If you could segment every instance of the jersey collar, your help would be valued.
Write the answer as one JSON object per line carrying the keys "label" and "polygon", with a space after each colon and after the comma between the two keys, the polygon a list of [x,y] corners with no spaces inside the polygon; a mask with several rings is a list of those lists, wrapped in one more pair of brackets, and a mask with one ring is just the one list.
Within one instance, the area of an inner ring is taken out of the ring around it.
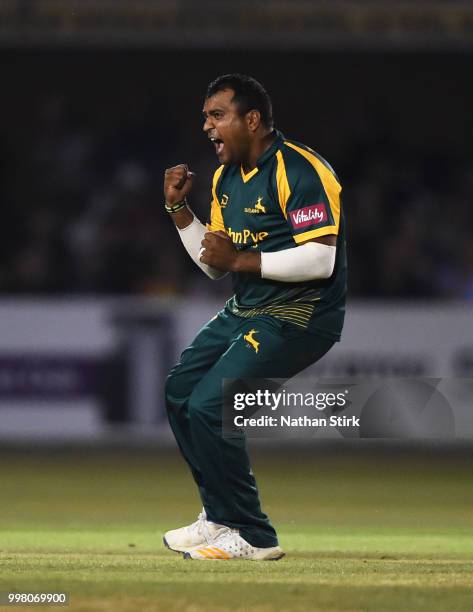
{"label": "jersey collar", "polygon": [[278,130],[274,129],[273,131],[274,139],[271,145],[258,159],[255,167],[249,173],[245,174],[241,165],[240,164],[240,168],[242,179],[245,183],[249,181],[258,171],[261,166],[276,153],[277,150],[284,141],[284,137],[282,133]]}

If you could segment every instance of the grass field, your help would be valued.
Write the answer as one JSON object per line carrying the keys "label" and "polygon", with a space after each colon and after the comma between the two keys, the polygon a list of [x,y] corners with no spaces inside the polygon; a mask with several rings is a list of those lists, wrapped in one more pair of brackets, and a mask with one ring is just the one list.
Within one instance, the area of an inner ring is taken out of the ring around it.
{"label": "grass field", "polygon": [[67,610],[132,612],[162,610],[247,610],[400,611],[473,611],[473,459],[471,454],[353,453],[262,454],[255,457],[254,465],[266,509],[277,528],[287,556],[279,562],[189,562],[162,547],[161,540],[164,530],[194,521],[200,507],[192,482],[177,454],[125,453],[88,451],[64,453],[0,453],[0,591],[65,591],[71,596]]}

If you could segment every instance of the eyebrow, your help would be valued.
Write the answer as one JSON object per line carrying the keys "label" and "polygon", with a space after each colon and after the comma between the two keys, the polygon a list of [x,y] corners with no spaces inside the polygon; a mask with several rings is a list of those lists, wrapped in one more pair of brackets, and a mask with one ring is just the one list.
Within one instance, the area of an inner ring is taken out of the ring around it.
{"label": "eyebrow", "polygon": [[209,115],[213,115],[218,112],[222,113],[226,112],[222,109],[219,108],[215,109],[210,110],[207,114],[207,112],[203,110],[202,113],[205,118]]}

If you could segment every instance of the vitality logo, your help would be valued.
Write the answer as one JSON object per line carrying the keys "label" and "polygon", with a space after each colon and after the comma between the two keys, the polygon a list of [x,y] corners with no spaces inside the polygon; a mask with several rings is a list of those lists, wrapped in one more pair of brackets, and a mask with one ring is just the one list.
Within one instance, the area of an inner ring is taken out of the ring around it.
{"label": "vitality logo", "polygon": [[249,345],[254,348],[255,352],[258,353],[260,343],[256,340],[253,338],[254,334],[259,333],[256,329],[251,329],[248,333],[244,335],[244,339],[248,344]]}
{"label": "vitality logo", "polygon": [[312,205],[290,212],[290,216],[292,224],[295,229],[301,228],[310,225],[317,225],[326,222],[328,219],[325,203],[322,202],[317,204]]}

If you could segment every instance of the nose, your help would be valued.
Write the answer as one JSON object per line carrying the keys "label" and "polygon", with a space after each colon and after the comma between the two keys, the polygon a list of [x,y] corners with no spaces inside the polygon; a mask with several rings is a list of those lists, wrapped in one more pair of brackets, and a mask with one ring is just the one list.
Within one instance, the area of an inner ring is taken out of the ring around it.
{"label": "nose", "polygon": [[212,129],[213,127],[213,125],[211,121],[211,117],[207,116],[205,119],[204,124],[202,130],[206,133]]}

